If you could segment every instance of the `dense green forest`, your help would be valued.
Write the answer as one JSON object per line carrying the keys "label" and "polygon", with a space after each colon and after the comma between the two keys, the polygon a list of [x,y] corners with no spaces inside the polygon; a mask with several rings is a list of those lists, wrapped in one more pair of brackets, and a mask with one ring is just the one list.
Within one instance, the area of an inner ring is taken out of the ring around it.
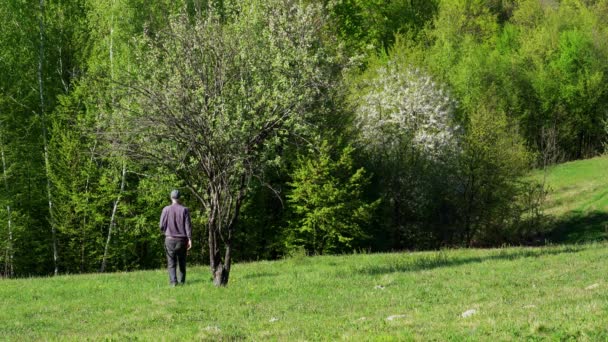
{"label": "dense green forest", "polygon": [[165,259],[158,218],[172,188],[182,189],[193,216],[194,244],[189,260],[210,264],[213,271],[225,269],[223,283],[227,282],[231,260],[273,259],[296,253],[318,254],[512,244],[535,244],[543,241],[546,223],[541,204],[547,192],[543,183],[525,178],[530,169],[603,154],[608,143],[608,0],[160,0],[4,0],[0,5],[0,150],[2,166],[0,201],[0,275],[19,276],[157,268]]}

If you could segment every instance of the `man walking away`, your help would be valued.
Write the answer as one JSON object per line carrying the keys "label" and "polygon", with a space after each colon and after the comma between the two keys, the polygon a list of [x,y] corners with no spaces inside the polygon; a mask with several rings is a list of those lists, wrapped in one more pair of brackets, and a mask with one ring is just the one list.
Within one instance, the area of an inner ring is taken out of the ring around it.
{"label": "man walking away", "polygon": [[[160,220],[160,228],[165,236],[165,246],[170,285],[174,287],[178,284],[184,285],[186,277],[186,261],[187,251],[192,247],[191,236],[191,220],[188,208],[179,203],[180,193],[178,190],[173,190],[170,194],[172,204],[163,208]],[[176,275],[176,264],[179,264],[179,281]]]}

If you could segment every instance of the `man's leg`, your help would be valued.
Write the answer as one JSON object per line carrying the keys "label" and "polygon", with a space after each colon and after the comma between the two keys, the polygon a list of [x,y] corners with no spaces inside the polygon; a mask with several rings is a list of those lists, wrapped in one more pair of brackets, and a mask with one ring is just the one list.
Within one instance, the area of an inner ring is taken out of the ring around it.
{"label": "man's leg", "polygon": [[186,268],[187,246],[187,242],[183,241],[180,241],[180,244],[178,249],[176,250],[177,258],[179,266],[179,283],[183,285],[185,283],[186,277]]}
{"label": "man's leg", "polygon": [[176,270],[176,257],[177,259],[176,250],[176,245],[175,247],[176,240],[170,239],[165,239],[165,247],[167,258],[167,265],[169,276],[169,280],[171,285],[177,285]]}

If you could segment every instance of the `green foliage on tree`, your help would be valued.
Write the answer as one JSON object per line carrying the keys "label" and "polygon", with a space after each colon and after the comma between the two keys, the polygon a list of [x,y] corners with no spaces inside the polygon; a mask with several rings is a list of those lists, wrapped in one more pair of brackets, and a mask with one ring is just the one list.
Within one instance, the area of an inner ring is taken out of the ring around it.
{"label": "green foliage on tree", "polygon": [[[0,80],[0,127],[5,160],[8,189],[3,196],[7,202],[4,208],[6,221],[2,221],[2,229],[8,229],[9,221],[13,227],[28,227],[13,234],[13,274],[20,275],[28,273],[46,274],[53,269],[53,263],[46,263],[50,251],[52,256],[51,235],[48,226],[48,208],[45,196],[40,196],[46,194],[44,165],[40,99],[42,90],[42,96],[51,98],[60,91],[58,80],[47,75],[43,78],[38,77],[39,66],[52,65],[57,59],[45,49],[40,54],[39,43],[41,37],[39,21],[48,18],[39,12],[38,6],[15,1],[8,1],[0,5],[0,19],[4,23],[0,38],[0,72],[3,76]],[[52,105],[53,100],[49,100],[47,105]]]}
{"label": "green foliage on tree", "polygon": [[411,36],[417,35],[436,13],[438,6],[438,0],[391,0],[387,1],[375,0],[325,0],[326,6],[332,20],[335,24],[334,28],[341,39],[345,44],[349,53],[353,55],[360,54],[367,55],[371,52],[388,48],[393,44],[396,34],[407,34]]}
{"label": "green foliage on tree", "polygon": [[368,237],[365,231],[366,227],[370,222],[379,201],[369,202],[363,197],[370,180],[366,173],[364,168],[355,169],[354,162],[352,157],[353,147],[347,146],[333,154],[332,146],[325,140],[315,152],[306,157],[299,157],[297,166],[292,175],[293,180],[287,184],[292,188],[287,196],[294,217],[290,223],[290,230],[286,242],[288,248],[303,247],[309,254],[321,254],[347,252],[351,251]]}
{"label": "green foliage on tree", "polygon": [[526,149],[521,138],[503,113],[492,111],[482,107],[470,115],[467,129],[462,142],[462,152],[456,160],[455,176],[456,184],[453,201],[457,208],[459,237],[468,245],[477,244],[491,244],[509,241],[511,232],[522,218],[520,197],[534,185],[525,183],[521,179],[531,163],[531,155]]}
{"label": "green foliage on tree", "polygon": [[340,69],[340,59],[335,57],[331,36],[324,35],[325,19],[320,6],[299,4],[288,1],[225,2],[218,12],[214,6],[206,12],[190,16],[183,12],[171,18],[167,29],[144,38],[140,52],[137,78],[123,81],[125,92],[117,108],[126,107],[127,130],[124,145],[136,147],[133,156],[173,170],[190,190],[206,213],[209,238],[210,264],[215,285],[227,285],[232,260],[233,236],[251,179],[272,161],[267,157],[283,144],[287,134],[304,131],[306,120],[330,99],[335,78]]}
{"label": "green foliage on tree", "polygon": [[608,116],[603,122],[604,129],[605,135],[603,144],[604,148],[604,154],[608,154]]}
{"label": "green foliage on tree", "polygon": [[511,119],[518,124],[529,148],[542,154],[546,144],[544,137],[547,131],[555,131],[556,145],[562,160],[592,156],[599,151],[598,137],[602,132],[597,128],[603,114],[601,109],[606,102],[606,65],[602,61],[607,57],[605,30],[600,30],[602,17],[601,3],[587,4],[580,1],[546,2],[530,1],[504,2],[498,7],[494,1],[446,1],[441,3],[437,17],[423,36],[427,38],[415,47],[410,44],[401,47],[419,58],[420,63],[451,86],[464,113],[471,113],[490,99]]}

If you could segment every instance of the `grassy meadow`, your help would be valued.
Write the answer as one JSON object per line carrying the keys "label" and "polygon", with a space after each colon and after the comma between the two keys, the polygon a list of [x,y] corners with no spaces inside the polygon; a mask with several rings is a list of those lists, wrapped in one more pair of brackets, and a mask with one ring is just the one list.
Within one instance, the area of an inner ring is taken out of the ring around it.
{"label": "grassy meadow", "polygon": [[[430,252],[307,257],[300,256],[273,262],[242,263],[234,265],[228,288],[214,288],[207,267],[190,267],[186,287],[169,288],[165,270],[109,274],[67,275],[50,278],[0,279],[0,340],[271,340],[288,341],[321,340],[384,341],[431,340],[440,341],[567,340],[608,341],[608,244],[604,242],[572,243],[605,240],[608,220],[608,157],[557,165],[548,171],[546,180],[550,190],[545,211],[554,221],[553,239],[571,243],[538,248],[469,249]],[[532,177],[543,177],[539,171]]]}
{"label": "grassy meadow", "polygon": [[[608,156],[560,164],[548,169],[546,176],[546,184],[549,190],[546,201],[545,212],[553,221],[551,225],[553,230],[549,237],[551,241],[558,243],[575,243],[608,240]],[[542,182],[544,172],[538,171],[532,176]]]}
{"label": "grassy meadow", "polygon": [[280,261],[239,264],[234,266],[231,282],[227,288],[214,288],[206,267],[191,267],[186,287],[168,288],[165,270],[125,273],[0,280],[0,336],[6,340],[277,340],[285,341],[302,340],[400,340],[608,340],[608,280],[608,245],[598,243],[576,246],[558,246],[539,248],[515,248],[488,250],[451,250],[432,252],[310,257],[297,257]]}
{"label": "grassy meadow", "polygon": [[[547,213],[559,216],[573,212],[587,213],[597,211],[608,212],[608,157],[596,157],[596,158],[571,162],[560,164],[548,169],[547,176],[547,183],[550,191],[547,205]],[[543,176],[540,170],[536,176],[539,178]]]}

